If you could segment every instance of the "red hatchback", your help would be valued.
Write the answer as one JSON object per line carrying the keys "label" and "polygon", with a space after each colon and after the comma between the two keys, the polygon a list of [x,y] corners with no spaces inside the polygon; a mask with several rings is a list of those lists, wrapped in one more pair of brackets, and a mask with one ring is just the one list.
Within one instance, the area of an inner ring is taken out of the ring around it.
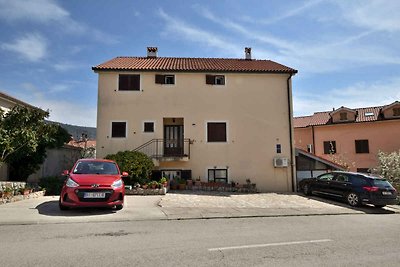
{"label": "red hatchback", "polygon": [[63,210],[74,207],[116,207],[117,211],[123,209],[125,190],[122,177],[129,175],[125,172],[121,174],[118,166],[114,161],[98,159],[81,159],[76,162],[71,171],[65,171],[64,173],[67,177],[62,188],[59,201],[59,206],[61,210]]}

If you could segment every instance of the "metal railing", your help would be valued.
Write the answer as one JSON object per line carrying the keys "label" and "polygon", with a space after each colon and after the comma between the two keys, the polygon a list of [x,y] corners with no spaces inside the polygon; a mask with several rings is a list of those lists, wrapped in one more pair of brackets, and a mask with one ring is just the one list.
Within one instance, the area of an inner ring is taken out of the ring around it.
{"label": "metal railing", "polygon": [[157,159],[168,158],[183,158],[185,157],[190,158],[190,146],[192,143],[190,139],[187,138],[183,139],[153,139],[132,150],[141,152],[145,154],[151,158]]}

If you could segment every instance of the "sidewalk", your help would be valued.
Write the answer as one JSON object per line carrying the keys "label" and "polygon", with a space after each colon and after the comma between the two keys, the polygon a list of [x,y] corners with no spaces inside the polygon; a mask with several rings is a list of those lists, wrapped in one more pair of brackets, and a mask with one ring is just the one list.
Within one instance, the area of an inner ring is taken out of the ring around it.
{"label": "sidewalk", "polygon": [[300,216],[325,215],[354,214],[389,214],[400,213],[400,206],[392,206],[382,209],[377,209],[371,206],[366,206],[358,208],[350,208],[347,204],[314,197],[306,197],[292,193],[282,194],[275,193],[247,194],[189,191],[175,191],[163,196],[159,195],[149,196],[126,196],[124,209],[120,211],[105,209],[77,209],[65,211],[60,211],[58,207],[58,196],[49,196],[0,205],[0,225],[21,224],[50,224],[73,223],[98,222],[136,221],[151,220],[178,220],[187,219],[257,217]]}

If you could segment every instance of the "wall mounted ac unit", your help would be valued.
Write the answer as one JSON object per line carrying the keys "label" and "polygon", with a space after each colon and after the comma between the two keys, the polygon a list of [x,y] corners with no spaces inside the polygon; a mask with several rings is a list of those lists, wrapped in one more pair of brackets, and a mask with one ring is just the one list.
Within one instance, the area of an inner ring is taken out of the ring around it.
{"label": "wall mounted ac unit", "polygon": [[287,158],[274,158],[273,163],[274,163],[274,167],[278,167],[276,168],[283,167],[288,167],[289,163],[289,159]]}

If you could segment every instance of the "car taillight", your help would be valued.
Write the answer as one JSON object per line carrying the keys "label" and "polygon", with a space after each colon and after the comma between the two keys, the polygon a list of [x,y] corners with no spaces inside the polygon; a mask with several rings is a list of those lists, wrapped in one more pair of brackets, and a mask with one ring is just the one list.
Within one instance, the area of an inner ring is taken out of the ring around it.
{"label": "car taillight", "polygon": [[368,186],[364,186],[363,189],[369,192],[377,192],[379,189],[379,187],[371,186],[373,187]]}

